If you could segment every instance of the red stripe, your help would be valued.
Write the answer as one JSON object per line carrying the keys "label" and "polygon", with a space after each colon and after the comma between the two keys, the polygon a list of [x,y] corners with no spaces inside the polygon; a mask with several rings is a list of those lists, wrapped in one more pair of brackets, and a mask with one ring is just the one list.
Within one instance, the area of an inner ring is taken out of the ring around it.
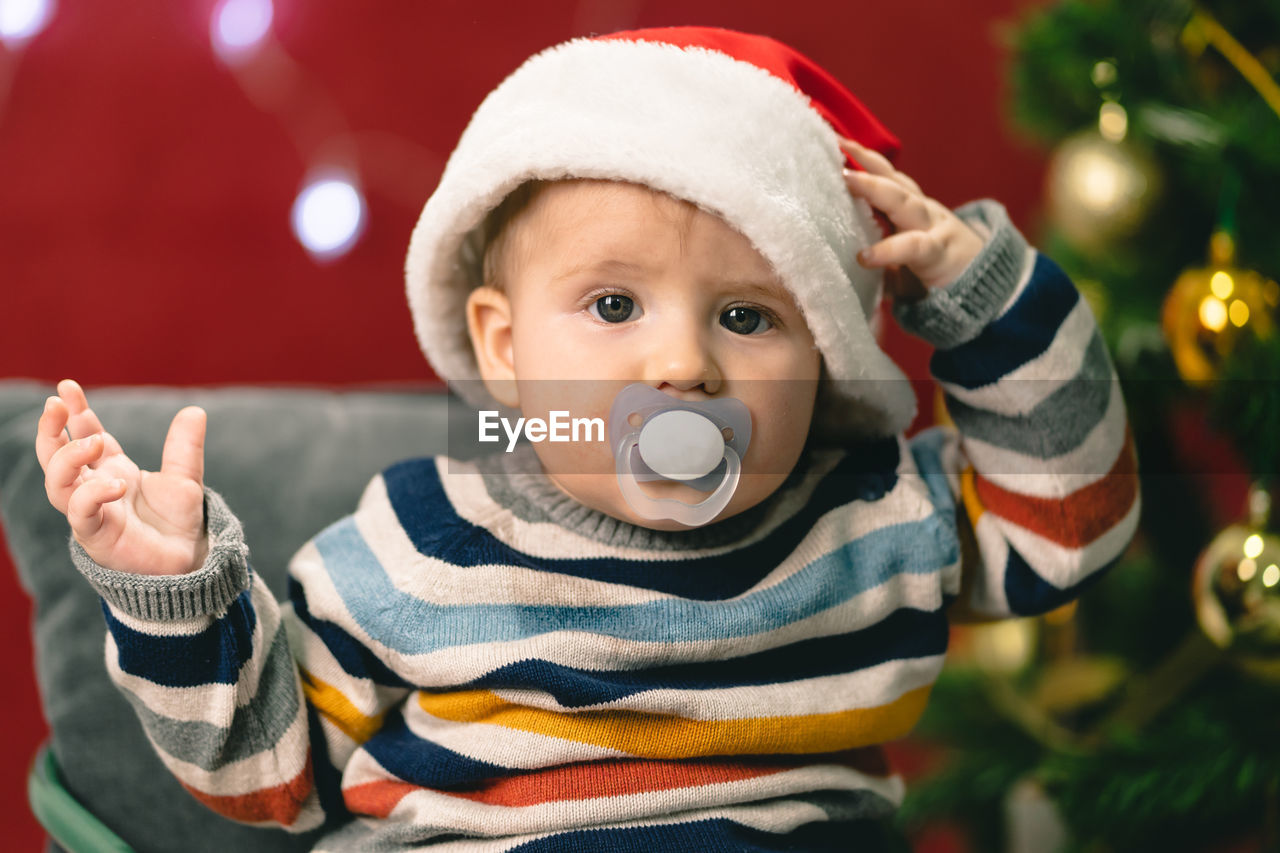
{"label": "red stripe", "polygon": [[255,823],[269,821],[290,827],[297,819],[312,789],[312,770],[311,757],[309,753],[303,769],[294,779],[277,786],[262,789],[246,794],[231,796],[211,795],[183,783],[183,787],[204,805],[224,816],[238,821]]}
{"label": "red stripe", "polygon": [[387,817],[404,796],[418,790],[424,790],[421,786],[399,781],[379,781],[357,785],[343,790],[343,798],[348,809],[354,814],[370,815],[383,818]]}
{"label": "red stripe", "polygon": [[1131,432],[1126,425],[1125,442],[1112,468],[1103,478],[1060,499],[1029,496],[1006,490],[977,474],[975,478],[975,488],[984,509],[1065,547],[1080,548],[1091,543],[1108,531],[1129,511],[1137,497],[1136,457]]}
{"label": "red stripe", "polygon": [[826,763],[841,764],[871,775],[886,775],[887,767],[881,749],[873,747],[830,755],[817,761],[796,759],[723,762],[659,760],[615,760],[574,764],[494,779],[466,791],[450,791],[424,788],[400,781],[369,782],[344,790],[344,800],[353,813],[386,817],[407,794],[417,790],[426,790],[488,805],[511,807],[531,806],[549,802],[613,797],[680,788],[695,787],[764,777],[800,767]]}

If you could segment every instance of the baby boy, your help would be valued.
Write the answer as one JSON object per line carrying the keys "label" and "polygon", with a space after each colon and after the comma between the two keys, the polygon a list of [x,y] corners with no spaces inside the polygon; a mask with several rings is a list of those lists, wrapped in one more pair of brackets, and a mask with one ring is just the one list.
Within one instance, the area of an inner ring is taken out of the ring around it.
{"label": "baby boy", "polygon": [[[470,403],[544,418],[555,410],[618,422],[617,400],[636,385],[652,405],[713,420],[710,483],[653,469],[624,489],[639,463],[608,442],[540,443],[471,463],[441,457],[403,461],[373,478],[354,513],[321,532],[292,558],[289,602],[278,605],[251,567],[238,520],[203,480],[204,412],[191,406],[174,417],[158,472],[138,471],[69,379],[47,403],[36,441],[50,500],[71,522],[73,559],[105,601],[108,671],[131,702],[162,760],[194,796],[231,819],[301,831],[325,826],[319,850],[872,850],[903,792],[878,747],[913,728],[943,661],[949,615],[997,617],[1043,612],[1072,598],[1121,554],[1137,523],[1135,460],[1115,376],[1088,307],[1058,268],[1027,246],[994,201],[948,211],[889,163],[897,142],[853,96],[805,57],[770,39],[705,28],[670,28],[573,41],[534,56],[485,99],[460,141],[414,232],[406,270],[418,338],[434,367]],[[874,321],[883,278],[899,322],[937,347],[931,366],[956,424],[902,437],[914,413],[911,386],[875,342]],[[746,413],[736,432],[714,419],[734,406]]]}

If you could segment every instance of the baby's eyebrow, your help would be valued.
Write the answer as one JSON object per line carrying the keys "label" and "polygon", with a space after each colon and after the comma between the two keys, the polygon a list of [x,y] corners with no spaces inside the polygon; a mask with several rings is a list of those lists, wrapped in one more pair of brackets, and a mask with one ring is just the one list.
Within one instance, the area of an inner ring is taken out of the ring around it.
{"label": "baby's eyebrow", "polygon": [[726,281],[723,285],[725,289],[762,299],[779,301],[785,303],[790,303],[794,301],[790,293],[782,286],[775,282],[745,281]]}

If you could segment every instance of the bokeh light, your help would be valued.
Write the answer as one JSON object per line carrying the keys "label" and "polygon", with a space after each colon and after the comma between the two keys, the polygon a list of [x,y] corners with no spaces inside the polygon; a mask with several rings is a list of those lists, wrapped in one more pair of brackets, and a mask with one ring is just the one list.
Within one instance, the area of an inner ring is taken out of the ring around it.
{"label": "bokeh light", "polygon": [[51,0],[0,0],[0,39],[8,48],[15,48],[20,46],[43,30],[52,16],[55,3]]}
{"label": "bokeh light", "polygon": [[226,62],[233,63],[242,61],[253,54],[270,30],[274,12],[272,0],[222,0],[214,9],[211,21],[211,40],[216,53]]}
{"label": "bokeh light", "polygon": [[358,239],[364,228],[366,207],[364,199],[354,182],[345,176],[327,175],[311,181],[299,194],[292,209],[292,226],[297,239],[313,256],[326,260],[346,253]]}

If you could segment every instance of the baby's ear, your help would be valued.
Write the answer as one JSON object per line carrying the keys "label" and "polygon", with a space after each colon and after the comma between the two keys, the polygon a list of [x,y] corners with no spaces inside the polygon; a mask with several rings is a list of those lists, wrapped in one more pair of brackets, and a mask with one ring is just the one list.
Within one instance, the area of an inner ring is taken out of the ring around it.
{"label": "baby's ear", "polygon": [[500,404],[513,408],[519,408],[519,398],[515,378],[512,338],[512,314],[510,301],[506,294],[494,287],[480,286],[471,291],[466,304],[466,315],[469,334],[478,369],[488,391]]}

